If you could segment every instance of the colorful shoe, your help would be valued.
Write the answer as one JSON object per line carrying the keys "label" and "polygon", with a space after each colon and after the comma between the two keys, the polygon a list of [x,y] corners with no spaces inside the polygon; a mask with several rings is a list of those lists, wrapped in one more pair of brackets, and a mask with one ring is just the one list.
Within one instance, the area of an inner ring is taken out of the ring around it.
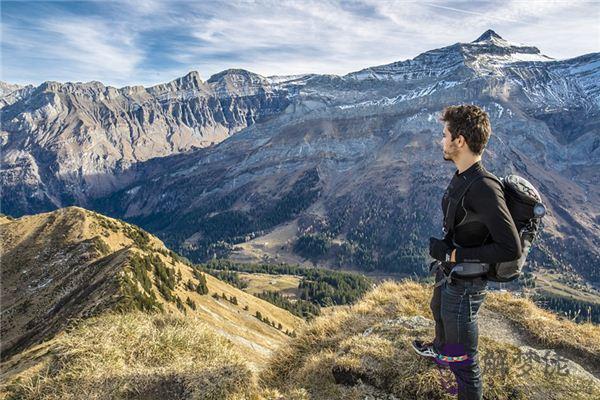
{"label": "colorful shoe", "polygon": [[425,342],[417,339],[412,342],[412,346],[415,351],[420,355],[426,357],[430,357],[435,358],[439,355],[438,354],[434,347],[432,342]]}

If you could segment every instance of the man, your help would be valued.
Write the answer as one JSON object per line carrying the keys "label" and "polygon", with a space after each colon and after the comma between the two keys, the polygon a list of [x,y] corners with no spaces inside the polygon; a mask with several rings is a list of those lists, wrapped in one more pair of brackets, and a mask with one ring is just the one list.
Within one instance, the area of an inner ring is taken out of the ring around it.
{"label": "man", "polygon": [[446,236],[442,239],[430,238],[429,253],[433,258],[439,261],[436,276],[436,282],[430,306],[435,320],[435,339],[428,343],[418,340],[413,341],[413,346],[420,355],[444,361],[450,368],[457,379],[459,399],[482,399],[482,382],[478,356],[478,335],[477,314],[486,294],[487,279],[485,273],[490,263],[515,260],[520,257],[522,250],[518,232],[507,207],[500,184],[492,179],[483,177],[487,173],[481,162],[483,152],[491,134],[491,126],[487,113],[475,105],[447,106],[442,113],[441,119],[444,123],[442,146],[444,160],[453,162],[457,169],[442,199]]}

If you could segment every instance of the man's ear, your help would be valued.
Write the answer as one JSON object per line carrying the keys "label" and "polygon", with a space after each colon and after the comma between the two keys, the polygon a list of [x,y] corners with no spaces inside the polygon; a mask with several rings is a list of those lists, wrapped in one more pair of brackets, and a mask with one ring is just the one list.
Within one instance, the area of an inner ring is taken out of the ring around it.
{"label": "man's ear", "polygon": [[457,144],[460,148],[461,147],[464,145],[466,145],[466,140],[464,136],[463,135],[459,135],[457,138]]}

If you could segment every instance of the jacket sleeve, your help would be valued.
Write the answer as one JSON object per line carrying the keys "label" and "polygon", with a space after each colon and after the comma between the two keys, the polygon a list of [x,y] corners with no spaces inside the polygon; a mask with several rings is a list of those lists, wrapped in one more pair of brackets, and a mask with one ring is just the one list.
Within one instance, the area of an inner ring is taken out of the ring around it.
{"label": "jacket sleeve", "polygon": [[487,228],[491,237],[492,241],[479,247],[457,248],[455,257],[457,262],[476,262],[493,263],[516,260],[521,257],[522,251],[521,242],[515,225],[507,207],[503,191],[499,183],[489,178],[484,178],[473,184],[466,196],[464,206],[478,215],[479,219]]}

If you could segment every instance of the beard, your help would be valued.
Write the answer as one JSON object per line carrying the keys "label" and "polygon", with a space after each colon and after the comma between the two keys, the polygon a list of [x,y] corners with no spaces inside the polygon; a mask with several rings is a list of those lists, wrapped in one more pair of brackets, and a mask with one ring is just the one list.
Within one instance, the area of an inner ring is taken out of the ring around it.
{"label": "beard", "polygon": [[443,159],[446,161],[453,161],[458,151],[457,149],[451,146],[448,149],[448,151],[444,150],[443,151]]}

